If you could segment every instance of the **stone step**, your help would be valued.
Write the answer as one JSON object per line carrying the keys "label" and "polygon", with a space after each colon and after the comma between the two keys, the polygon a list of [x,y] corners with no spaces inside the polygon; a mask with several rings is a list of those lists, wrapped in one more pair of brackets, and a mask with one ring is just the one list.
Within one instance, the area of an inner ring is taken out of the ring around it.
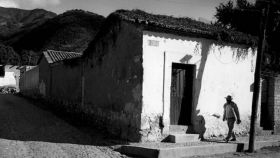
{"label": "stone step", "polygon": [[257,135],[261,135],[265,136],[268,135],[272,135],[274,133],[273,130],[262,130],[258,132],[257,131]]}
{"label": "stone step", "polygon": [[172,143],[183,143],[192,142],[199,141],[199,134],[187,134],[173,133],[168,136],[169,137],[169,141]]}
{"label": "stone step", "polygon": [[[237,143],[218,143],[208,144],[193,146],[178,146],[168,147],[168,149],[165,145],[162,147],[158,147],[158,144],[156,147],[133,145],[124,145],[119,149],[121,153],[126,154],[133,157],[156,158],[172,158],[193,157],[198,157],[202,156],[205,157],[209,157],[209,155],[228,153],[240,152],[243,151],[248,150],[248,143],[246,142],[241,142]],[[276,138],[275,140],[261,141],[256,141],[255,144],[255,148],[256,150],[260,149],[264,147],[273,146],[279,146],[280,142]],[[241,155],[243,155],[242,152]]]}
{"label": "stone step", "polygon": [[176,125],[170,125],[169,128],[169,132],[172,133],[180,133],[185,134],[187,132],[188,128],[188,126]]}

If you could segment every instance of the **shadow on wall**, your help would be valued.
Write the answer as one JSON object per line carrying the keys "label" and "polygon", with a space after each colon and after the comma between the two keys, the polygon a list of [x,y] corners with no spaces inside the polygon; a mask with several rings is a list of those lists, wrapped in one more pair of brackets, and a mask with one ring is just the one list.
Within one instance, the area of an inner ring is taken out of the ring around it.
{"label": "shadow on wall", "polygon": [[194,117],[195,121],[197,121],[198,126],[196,127],[192,127],[194,128],[194,132],[199,133],[199,138],[202,140],[204,140],[204,133],[206,132],[205,121],[204,117],[201,115],[199,115],[200,110],[196,110],[196,115],[195,113],[196,117],[195,118]]}
{"label": "shadow on wall", "polygon": [[[143,71],[142,60],[142,49],[143,35],[142,31],[129,23],[121,22],[113,17],[107,19],[108,25],[104,27],[103,31],[104,35],[100,34],[100,38],[88,48],[88,51],[93,54],[91,58],[85,60],[85,78],[84,82],[85,86],[84,99],[84,105],[80,108],[93,122],[97,126],[103,126],[113,135],[117,136],[125,140],[139,142],[143,136],[150,131],[141,131],[142,95]],[[150,119],[146,119],[148,122],[149,124]],[[124,41],[129,41],[129,44],[128,44]]]}
{"label": "shadow on wall", "polygon": [[197,105],[199,100],[202,84],[202,80],[206,63],[210,49],[213,43],[212,42],[207,40],[203,40],[202,42],[201,40],[201,59],[200,63],[199,68],[197,71],[197,74],[195,78],[194,85],[194,92],[192,114],[192,124],[191,128],[188,129],[187,133],[198,133],[200,139],[204,139],[204,133],[206,132],[205,121],[204,117],[201,115],[200,114],[200,110],[197,110]]}

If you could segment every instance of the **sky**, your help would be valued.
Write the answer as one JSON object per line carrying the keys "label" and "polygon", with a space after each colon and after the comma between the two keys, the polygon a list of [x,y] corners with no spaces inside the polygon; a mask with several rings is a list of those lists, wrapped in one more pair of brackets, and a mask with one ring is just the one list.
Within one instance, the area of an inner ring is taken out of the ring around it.
{"label": "sky", "polygon": [[[201,18],[210,21],[214,21],[215,8],[221,3],[229,0],[0,0],[0,6],[5,7],[12,7],[24,9],[31,9],[40,8],[48,10],[59,14],[72,9],[81,9],[92,12],[102,15],[106,17],[108,15],[112,12],[118,9],[140,9],[150,13],[168,15],[179,17],[190,17],[196,19]],[[256,0],[248,0],[253,2]]]}

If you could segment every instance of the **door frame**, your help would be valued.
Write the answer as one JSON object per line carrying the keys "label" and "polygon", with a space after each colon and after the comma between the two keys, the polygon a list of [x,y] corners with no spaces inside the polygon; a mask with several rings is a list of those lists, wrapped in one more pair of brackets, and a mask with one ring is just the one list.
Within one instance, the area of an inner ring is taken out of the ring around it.
{"label": "door frame", "polygon": [[[172,86],[172,70],[175,69],[180,69],[189,70],[191,66],[192,72],[192,84],[191,97],[191,101],[190,101],[191,103],[190,108],[191,112],[190,113],[190,117],[185,119],[190,119],[187,121],[188,123],[187,125],[183,125],[183,126],[187,126],[192,125],[193,117],[192,118],[193,114],[194,108],[193,110],[194,105],[195,89],[196,72],[196,65],[194,64],[190,64],[178,63],[172,62],[171,67],[171,83],[170,83]],[[169,120],[171,126],[171,112],[172,114],[171,109],[172,105],[171,98],[172,91],[171,88],[173,87],[170,87],[170,105],[168,106],[170,106],[169,110],[170,108],[169,119]],[[181,124],[180,126],[182,126]]]}

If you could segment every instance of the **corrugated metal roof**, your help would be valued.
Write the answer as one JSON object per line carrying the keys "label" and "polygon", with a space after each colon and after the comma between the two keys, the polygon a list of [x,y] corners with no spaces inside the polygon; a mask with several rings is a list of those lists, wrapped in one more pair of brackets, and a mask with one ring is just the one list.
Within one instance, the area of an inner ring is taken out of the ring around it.
{"label": "corrugated metal roof", "polygon": [[52,64],[50,63],[55,63],[61,61],[69,59],[77,58],[82,56],[82,53],[70,52],[63,51],[47,50],[48,51],[44,51],[43,53],[48,62],[48,63]]}

